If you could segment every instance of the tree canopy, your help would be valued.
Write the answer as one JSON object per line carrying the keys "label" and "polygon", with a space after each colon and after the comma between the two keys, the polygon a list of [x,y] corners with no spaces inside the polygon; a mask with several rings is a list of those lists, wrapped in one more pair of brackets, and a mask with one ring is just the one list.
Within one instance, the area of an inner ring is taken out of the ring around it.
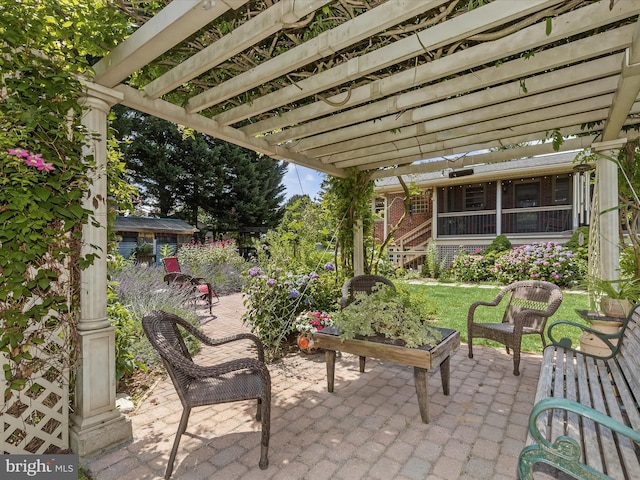
{"label": "tree canopy", "polygon": [[162,217],[177,216],[195,225],[199,221],[207,223],[216,232],[236,231],[243,227],[275,227],[282,216],[282,204],[284,200],[284,187],[282,180],[286,171],[286,165],[246,149],[197,132],[187,131],[170,122],[116,105],[113,123],[117,138],[123,142],[121,146],[127,166],[131,171],[132,178],[141,188],[142,199]]}

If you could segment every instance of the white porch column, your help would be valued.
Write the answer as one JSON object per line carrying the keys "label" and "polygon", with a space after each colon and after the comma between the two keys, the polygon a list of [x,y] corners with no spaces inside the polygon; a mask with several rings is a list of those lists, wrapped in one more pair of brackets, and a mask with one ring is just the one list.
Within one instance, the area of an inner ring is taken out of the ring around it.
{"label": "white porch column", "polygon": [[83,124],[94,137],[84,149],[84,156],[93,158],[95,165],[90,174],[93,182],[85,200],[85,208],[93,211],[93,219],[98,225],[88,223],[84,228],[82,254],[95,253],[97,257],[91,266],[81,271],[80,316],[78,326],[80,357],[76,375],[74,412],[70,417],[70,443],[72,450],[83,458],[132,438],[131,422],[115,408],[115,331],[107,317],[107,263],[106,258],[107,236],[107,190],[106,159],[107,115],[111,106],[122,100],[122,94],[95,84],[87,83],[87,90],[81,101],[86,108],[82,120]]}
{"label": "white porch column", "polygon": [[626,139],[617,139],[612,141],[592,144],[592,150],[598,154],[596,165],[598,178],[597,189],[599,212],[599,274],[602,279],[610,280],[619,278],[619,214],[617,209],[618,203],[618,165],[611,159],[617,159],[618,152],[626,143]]}

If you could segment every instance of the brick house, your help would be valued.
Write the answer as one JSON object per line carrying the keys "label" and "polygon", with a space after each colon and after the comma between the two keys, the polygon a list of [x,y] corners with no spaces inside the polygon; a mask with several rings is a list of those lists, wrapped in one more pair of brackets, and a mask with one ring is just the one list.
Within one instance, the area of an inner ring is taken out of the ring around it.
{"label": "brick house", "polygon": [[[543,241],[566,242],[578,226],[588,225],[591,200],[591,172],[573,162],[577,152],[564,153],[528,158],[500,163],[475,165],[454,170],[450,169],[417,175],[407,180],[417,185],[421,191],[410,200],[409,214],[396,232],[388,250],[390,258],[397,265],[418,267],[423,263],[425,247],[430,240],[436,241],[440,258],[452,258],[462,247],[469,250],[484,249],[498,234],[505,234],[514,245]],[[403,202],[404,194],[396,177],[377,182],[374,209],[379,216],[375,226],[375,239],[380,242],[401,217],[404,210]]]}

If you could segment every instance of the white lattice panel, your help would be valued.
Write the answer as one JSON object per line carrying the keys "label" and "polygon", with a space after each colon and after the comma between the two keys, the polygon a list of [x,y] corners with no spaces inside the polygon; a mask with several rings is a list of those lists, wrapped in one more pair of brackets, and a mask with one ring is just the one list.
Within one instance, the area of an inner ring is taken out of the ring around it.
{"label": "white lattice panel", "polygon": [[69,354],[69,342],[61,329],[49,331],[45,342],[32,352],[35,360],[28,366],[34,370],[30,381],[24,389],[18,392],[14,390],[9,398],[3,398],[0,411],[2,415],[2,449],[5,454],[32,454],[53,453],[68,449],[69,443],[69,370],[67,366]]}

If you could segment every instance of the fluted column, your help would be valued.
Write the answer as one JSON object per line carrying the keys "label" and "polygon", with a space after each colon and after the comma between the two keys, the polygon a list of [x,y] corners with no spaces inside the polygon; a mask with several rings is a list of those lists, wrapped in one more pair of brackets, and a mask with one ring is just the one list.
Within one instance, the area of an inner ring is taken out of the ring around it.
{"label": "fluted column", "polygon": [[107,263],[106,259],[107,237],[107,177],[106,173],[107,155],[107,115],[111,106],[122,100],[121,93],[88,82],[81,102],[85,108],[82,123],[92,136],[83,153],[86,158],[94,163],[90,173],[92,182],[83,206],[93,212],[91,221],[83,228],[82,255],[93,254],[97,255],[92,265],[81,271],[80,314],[78,325],[80,358],[76,373],[74,412],[71,416],[70,435],[70,447],[83,458],[132,438],[131,422],[115,408],[115,331],[107,317]]}
{"label": "fluted column", "polygon": [[618,193],[618,164],[613,160],[617,159],[619,150],[626,144],[626,139],[618,139],[609,142],[593,143],[592,148],[598,155],[596,166],[598,178],[597,187],[597,198],[599,210],[599,276],[603,279],[610,280],[619,278],[619,241],[618,234],[619,230]]}

